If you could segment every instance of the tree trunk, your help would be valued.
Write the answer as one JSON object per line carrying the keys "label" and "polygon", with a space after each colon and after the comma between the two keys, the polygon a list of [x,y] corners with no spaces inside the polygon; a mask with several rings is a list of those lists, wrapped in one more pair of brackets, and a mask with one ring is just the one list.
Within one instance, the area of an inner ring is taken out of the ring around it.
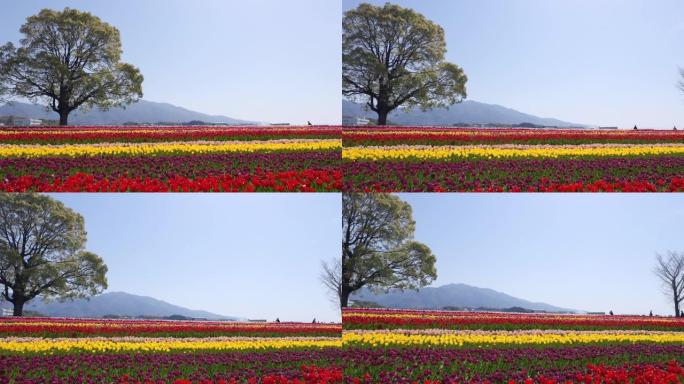
{"label": "tree trunk", "polygon": [[67,111],[60,111],[59,114],[60,118],[59,120],[59,124],[60,126],[64,126],[68,125],[68,118],[69,112]]}
{"label": "tree trunk", "polygon": [[17,300],[15,299],[14,303],[13,312],[13,316],[23,316],[23,309],[25,302],[22,300]]}
{"label": "tree trunk", "polygon": [[675,317],[677,317],[681,316],[681,312],[679,310],[679,300],[680,302],[679,296],[677,293],[677,289],[674,285],[672,288],[672,301],[674,301],[675,305]]}
{"label": "tree trunk", "polygon": [[341,308],[345,308],[348,307],[349,295],[350,297],[351,292],[343,289],[340,295],[340,304]]}
{"label": "tree trunk", "polygon": [[377,112],[378,116],[378,120],[377,124],[380,126],[383,126],[387,124],[387,119],[389,112],[390,111],[386,111],[382,110]]}

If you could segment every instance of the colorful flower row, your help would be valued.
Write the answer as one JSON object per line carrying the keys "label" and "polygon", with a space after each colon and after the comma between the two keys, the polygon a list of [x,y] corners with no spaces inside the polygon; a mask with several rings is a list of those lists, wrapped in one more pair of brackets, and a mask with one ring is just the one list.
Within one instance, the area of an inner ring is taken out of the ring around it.
{"label": "colorful flower row", "polygon": [[48,384],[65,382],[80,383],[172,383],[184,384],[194,383],[305,384],[333,384],[342,382],[342,373],[339,348],[325,348],[312,350],[283,350],[252,352],[231,352],[155,354],[156,353],[130,354],[4,355],[0,355],[0,384]]}
{"label": "colorful flower row", "polygon": [[342,186],[341,159],[341,131],[339,127],[158,127],[46,127],[6,128],[0,129],[0,191],[82,192],[175,192],[179,191],[216,192],[230,191],[307,192],[340,191]]}
{"label": "colorful flower row", "polygon": [[684,331],[684,319],[672,317],[584,315],[564,314],[528,314],[484,312],[434,311],[366,309],[346,309],[343,313],[343,327],[348,330],[359,329],[429,329],[478,330],[527,330],[531,329],[576,330],[626,329],[633,330],[664,330],[672,332]]}
{"label": "colorful flower row", "polygon": [[375,161],[382,160],[415,161],[425,160],[436,161],[456,161],[470,159],[523,158],[587,158],[612,157],[663,156],[684,155],[684,144],[635,145],[613,144],[589,144],[572,146],[564,145],[551,146],[547,145],[463,146],[427,146],[407,145],[387,147],[345,147],[342,152],[342,159],[351,161],[366,160]]}
{"label": "colorful flower row", "polygon": [[337,324],[266,323],[215,322],[193,321],[138,321],[116,320],[104,321],[100,320],[86,321],[79,320],[59,321],[46,321],[39,318],[22,321],[6,321],[0,318],[0,337],[16,336],[52,338],[57,337],[114,336],[183,337],[249,336],[258,337],[298,336],[339,336],[341,332],[341,326]]}
{"label": "colorful flower row", "polygon": [[221,337],[199,338],[168,338],[132,337],[122,338],[116,337],[52,338],[48,339],[31,337],[25,338],[5,337],[0,344],[0,353],[32,353],[43,354],[66,353],[120,353],[143,352],[170,352],[219,351],[252,351],[282,349],[309,349],[341,347],[341,341],[339,337]]}
{"label": "colorful flower row", "polygon": [[143,156],[106,156],[73,158],[59,157],[44,157],[28,159],[20,158],[0,158],[0,180],[10,180],[17,177],[26,176],[65,178],[78,172],[94,174],[98,178],[113,178],[122,176],[148,178],[181,176],[189,178],[200,176],[221,176],[229,173],[235,176],[253,173],[258,171],[279,172],[308,169],[325,170],[339,170],[340,153],[335,151],[324,151],[320,152],[304,151],[302,152],[255,153],[237,153],[194,155],[156,156],[147,157]]}
{"label": "colorful flower row", "polygon": [[353,192],[471,192],[647,192],[684,190],[684,131],[613,130],[489,129],[422,127],[344,128],[342,157],[345,182],[342,190]]}
{"label": "colorful flower row", "polygon": [[33,176],[23,176],[8,180],[0,183],[0,191],[11,192],[326,192],[339,191],[342,184],[342,175],[340,171],[334,171],[302,170],[304,171],[268,172],[257,172],[253,174],[235,176],[229,175],[188,178],[181,176],[175,176],[167,178],[131,178],[124,176],[108,179],[98,179],[95,175],[80,173],[69,176],[64,179],[56,178],[40,178]]}
{"label": "colorful flower row", "polygon": [[392,191],[426,192],[455,191],[528,192],[585,191],[590,192],[605,191],[642,192],[665,191],[682,191],[684,187],[684,157],[657,156],[653,157],[622,157],[587,159],[498,159],[445,162],[427,161],[364,161],[344,162],[342,166],[344,174],[344,190],[361,192]]}
{"label": "colorful flower row", "polygon": [[[528,314],[378,309],[344,309],[343,314],[343,344],[345,367],[345,382],[350,384],[391,383],[562,384],[676,384],[684,382],[681,366],[684,361],[684,332],[673,332],[684,323],[679,318],[640,316],[612,316],[557,314]],[[670,329],[666,331],[645,330],[640,328]],[[587,330],[586,327],[598,327],[604,330]]]}
{"label": "colorful flower row", "polygon": [[337,150],[341,149],[341,142],[337,140],[312,140],[303,139],[297,140],[243,141],[225,141],[211,142],[207,141],[191,142],[137,143],[70,144],[56,145],[22,145],[4,144],[0,145],[0,157],[20,157],[24,158],[49,157],[116,156],[147,156],[193,154],[229,153],[238,152],[242,153],[261,152],[300,151],[316,151]]}
{"label": "colorful flower row", "polygon": [[659,332],[647,331],[631,332],[609,331],[479,331],[448,331],[437,333],[420,333],[401,330],[394,330],[390,332],[370,332],[348,331],[343,332],[342,339],[345,346],[355,346],[375,348],[394,347],[423,347],[427,348],[440,347],[454,348],[467,347],[488,347],[500,345],[504,345],[508,347],[524,345],[567,345],[590,344],[631,343],[684,343],[684,333],[678,332]]}
{"label": "colorful flower row", "polygon": [[663,131],[641,130],[634,131],[592,130],[526,129],[489,129],[455,128],[389,127],[391,128],[345,128],[342,134],[344,147],[361,146],[383,146],[400,145],[409,143],[413,145],[459,145],[516,143],[521,144],[555,144],[620,143],[684,143],[684,131]]}
{"label": "colorful flower row", "polygon": [[[684,361],[684,345],[629,344],[604,346],[588,345],[552,348],[419,349],[413,348],[392,349],[346,348],[343,356],[345,363],[345,382],[350,383],[432,383],[489,383],[494,384],[525,383],[595,383],[608,384],[659,383],[659,381],[632,381],[628,376],[616,381],[583,381],[599,367],[614,372],[626,369],[644,372],[649,369],[681,374],[681,365]],[[681,381],[665,381],[673,384]]]}
{"label": "colorful flower row", "polygon": [[67,132],[100,131],[104,132],[115,131],[119,132],[136,130],[139,131],[161,132],[168,131],[172,132],[224,130],[229,132],[233,131],[240,132],[274,132],[278,133],[285,132],[307,132],[315,130],[326,130],[340,132],[341,128],[336,125],[288,125],[276,126],[254,125],[227,125],[223,126],[219,125],[80,125],[58,126],[32,126],[22,127],[10,126],[4,127],[0,126],[0,135],[4,132]]}
{"label": "colorful flower row", "polygon": [[0,143],[13,144],[28,144],[32,143],[49,144],[109,142],[143,142],[217,140],[219,141],[266,140],[305,138],[316,139],[339,139],[341,135],[340,127],[321,127],[309,128],[295,127],[291,128],[233,127],[228,128],[206,127],[161,127],[157,128],[139,127],[77,127],[72,129],[52,128],[29,128],[0,130]]}

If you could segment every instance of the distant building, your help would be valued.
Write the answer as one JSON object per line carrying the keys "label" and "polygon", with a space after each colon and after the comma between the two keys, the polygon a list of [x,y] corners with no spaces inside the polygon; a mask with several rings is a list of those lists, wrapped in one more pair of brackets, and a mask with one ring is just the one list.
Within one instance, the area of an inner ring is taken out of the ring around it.
{"label": "distant building", "polygon": [[365,126],[370,124],[370,120],[366,118],[362,117],[347,116],[343,116],[342,123],[345,126]]}
{"label": "distant building", "polygon": [[0,308],[0,316],[13,316],[13,310],[8,308]]}
{"label": "distant building", "polygon": [[12,126],[34,126],[43,125],[43,120],[39,119],[28,118],[26,117],[9,116],[3,119],[3,123]]}
{"label": "distant building", "polygon": [[601,130],[617,130],[618,128],[619,127],[613,126],[609,126],[603,127],[599,126],[598,129]]}
{"label": "distant building", "polygon": [[248,322],[262,323],[266,323],[268,321],[265,319],[248,319]]}
{"label": "distant building", "polygon": [[291,124],[289,123],[272,123],[269,125],[274,126],[288,126]]}

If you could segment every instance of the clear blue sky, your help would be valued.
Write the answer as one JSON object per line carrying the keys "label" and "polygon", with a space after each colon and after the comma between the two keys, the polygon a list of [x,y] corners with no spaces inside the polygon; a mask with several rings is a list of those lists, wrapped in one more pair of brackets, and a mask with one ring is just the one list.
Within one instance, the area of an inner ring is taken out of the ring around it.
{"label": "clear blue sky", "polygon": [[88,235],[87,248],[101,256],[108,266],[109,291],[121,291],[153,297],[193,309],[202,309],[221,314],[252,318],[310,321],[315,317],[321,321],[340,321],[339,313],[319,280],[322,260],[339,257],[341,198],[339,194],[51,194],[84,216]]}
{"label": "clear blue sky", "polygon": [[[469,78],[468,87],[469,99],[502,105],[539,116],[557,118],[577,123],[630,127],[636,124],[642,127],[664,128],[671,129],[674,124],[684,128],[684,96],[676,87],[679,66],[684,67],[684,2],[677,0],[520,0],[430,0],[393,0],[392,3],[415,9],[444,28],[448,47],[447,59],[462,66]],[[343,0],[343,10],[357,6],[361,0]],[[384,4],[386,0],[369,0],[370,3]]]}
{"label": "clear blue sky", "polygon": [[188,1],[184,0],[94,0],[27,0],[5,2],[0,13],[0,44],[20,39],[19,28],[26,18],[44,8],[62,9],[66,6],[91,12],[117,27],[121,33],[124,52],[123,59],[139,67],[145,77],[144,93],[147,100],[171,103],[204,113],[221,114],[237,118],[270,122],[315,123],[340,123],[341,61],[341,5],[340,1],[300,0],[285,1],[273,0],[229,1],[219,0]]}
{"label": "clear blue sky", "polygon": [[493,289],[522,298],[580,310],[646,314],[651,309],[656,313],[669,315],[672,311],[669,300],[663,295],[659,282],[653,273],[656,252],[684,251],[682,228],[684,221],[684,195],[654,194],[436,194],[418,193],[398,195],[411,204],[416,222],[416,239],[430,246],[437,258],[438,278],[434,285],[461,283]]}

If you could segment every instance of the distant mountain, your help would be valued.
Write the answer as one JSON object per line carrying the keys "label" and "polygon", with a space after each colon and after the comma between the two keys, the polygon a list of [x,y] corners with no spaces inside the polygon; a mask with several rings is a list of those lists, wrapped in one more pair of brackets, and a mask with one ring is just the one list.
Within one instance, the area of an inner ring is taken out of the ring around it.
{"label": "distant mountain", "polygon": [[27,303],[25,310],[37,312],[44,315],[58,317],[92,317],[96,318],[108,315],[136,317],[140,316],[157,317],[165,317],[177,315],[193,318],[205,318],[211,320],[238,320],[238,317],[224,316],[201,310],[192,310],[149,297],[120,292],[111,292],[95,296],[89,299],[79,299],[71,301],[61,302],[56,301],[46,302],[39,300]]}
{"label": "distant mountain", "polygon": [[[155,123],[159,122],[178,123],[193,121],[201,121],[209,123],[224,123],[233,125],[244,124],[257,124],[253,122],[219,115],[210,115],[193,111],[166,103],[153,102],[141,100],[136,103],[130,105],[125,108],[113,108],[107,111],[101,111],[95,108],[87,112],[75,111],[69,115],[69,124],[94,125],[115,125],[129,122],[142,123]],[[49,120],[59,120],[58,114],[39,105],[17,102],[13,102],[0,106],[0,116],[16,116]]]}
{"label": "distant mountain", "polygon": [[[415,109],[409,112],[395,111],[388,116],[388,120],[392,123],[401,125],[450,126],[457,124],[500,124],[513,125],[527,123],[542,126],[571,127],[585,127],[585,125],[567,122],[552,118],[542,118],[498,105],[488,104],[470,100],[467,100],[461,103],[453,105],[448,109],[444,108],[438,108],[426,111]],[[365,117],[376,120],[377,116],[373,111],[366,111],[363,105],[343,99],[342,104],[343,116],[360,117]]]}
{"label": "distant mountain", "polygon": [[445,286],[423,288],[418,291],[412,290],[399,291],[395,290],[385,293],[376,294],[367,289],[363,289],[350,298],[354,300],[376,303],[384,307],[410,309],[433,309],[437,310],[447,308],[468,308],[509,309],[515,307],[528,310],[552,312],[578,312],[577,310],[562,308],[544,303],[532,302],[489,289],[476,287],[463,284],[450,284]]}

